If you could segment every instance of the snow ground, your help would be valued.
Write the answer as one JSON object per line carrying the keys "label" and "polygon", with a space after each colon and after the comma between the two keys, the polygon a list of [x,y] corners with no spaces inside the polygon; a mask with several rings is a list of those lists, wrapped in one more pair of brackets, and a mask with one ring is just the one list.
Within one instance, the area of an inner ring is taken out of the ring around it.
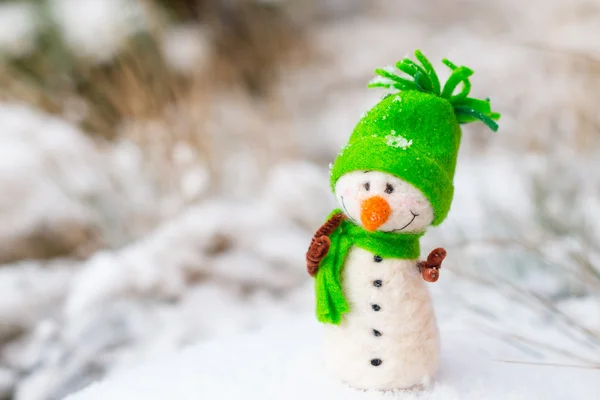
{"label": "snow ground", "polygon": [[67,400],[115,400],[141,398],[148,400],[214,398],[223,400],[246,399],[374,399],[383,398],[445,400],[474,400],[563,399],[594,400],[600,393],[600,370],[507,363],[490,358],[489,352],[492,347],[500,354],[507,344],[484,337],[476,331],[442,329],[442,356],[439,377],[433,386],[423,391],[403,391],[395,393],[367,392],[357,391],[329,378],[323,364],[321,348],[321,329],[312,317],[304,317],[251,334],[236,338],[216,340],[187,348],[167,358],[120,374],[99,384],[95,384],[77,394],[67,397]]}

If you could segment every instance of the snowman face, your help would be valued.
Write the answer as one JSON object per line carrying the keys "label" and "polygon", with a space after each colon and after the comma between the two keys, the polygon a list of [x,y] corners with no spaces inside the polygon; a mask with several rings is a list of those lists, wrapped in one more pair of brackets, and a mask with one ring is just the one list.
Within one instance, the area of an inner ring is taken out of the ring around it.
{"label": "snowman face", "polygon": [[343,211],[353,222],[369,231],[398,232],[422,232],[430,225],[434,217],[434,213],[431,205],[427,198],[417,189],[406,181],[387,173],[376,171],[353,171],[340,177],[335,186],[335,195]]}

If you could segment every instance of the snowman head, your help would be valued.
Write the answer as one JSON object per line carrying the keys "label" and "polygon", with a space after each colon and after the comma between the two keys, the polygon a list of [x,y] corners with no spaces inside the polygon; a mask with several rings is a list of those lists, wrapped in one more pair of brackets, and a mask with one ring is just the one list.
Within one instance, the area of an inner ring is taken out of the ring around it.
{"label": "snowman head", "polygon": [[441,224],[450,211],[454,190],[453,180],[462,133],[460,125],[480,120],[495,132],[498,128],[496,121],[501,115],[492,111],[490,101],[468,97],[471,86],[469,78],[474,72],[465,66],[459,67],[447,60],[443,61],[452,71],[446,83],[442,85],[431,63],[418,49],[415,53],[416,62],[407,58],[396,63],[399,75],[392,68],[376,69],[378,77],[370,83],[369,87],[382,87],[390,89],[389,93],[363,115],[331,167],[330,182],[341,206],[349,218],[366,229],[390,232],[421,232],[428,226]]}
{"label": "snowman head", "polygon": [[358,225],[369,231],[376,231],[404,233],[412,233],[423,232],[432,222],[434,218],[434,211],[429,201],[422,192],[409,183],[391,174],[378,171],[366,171],[362,170],[347,173],[341,176],[335,184],[335,194],[341,208],[348,218]]}

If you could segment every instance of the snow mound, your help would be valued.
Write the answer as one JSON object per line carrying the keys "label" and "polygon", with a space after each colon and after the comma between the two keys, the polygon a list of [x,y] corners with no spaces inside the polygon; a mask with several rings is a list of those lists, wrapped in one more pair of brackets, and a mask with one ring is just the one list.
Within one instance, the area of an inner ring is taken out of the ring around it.
{"label": "snow mound", "polygon": [[472,332],[442,330],[442,365],[437,381],[426,391],[379,392],[375,391],[366,392],[354,390],[329,378],[324,368],[321,353],[321,327],[311,318],[307,317],[245,336],[206,343],[190,347],[171,357],[115,376],[71,396],[66,400],[112,400],[142,398],[146,400],[216,398],[222,400],[243,398],[248,399],[377,399],[382,398],[463,400],[548,399],[562,399],[569,398],[583,400],[595,398],[600,390],[600,371],[565,367],[507,363],[494,360],[486,355],[489,348],[507,346]]}
{"label": "snow mound", "polygon": [[35,16],[35,10],[32,4],[11,2],[9,3],[0,4],[0,57],[5,56],[13,57],[17,58],[29,55],[35,50],[35,40],[38,28]]}
{"label": "snow mound", "polygon": [[66,44],[78,55],[102,62],[110,60],[117,53],[125,38],[144,28],[143,9],[138,3],[125,0],[52,0],[49,4],[51,12]]}

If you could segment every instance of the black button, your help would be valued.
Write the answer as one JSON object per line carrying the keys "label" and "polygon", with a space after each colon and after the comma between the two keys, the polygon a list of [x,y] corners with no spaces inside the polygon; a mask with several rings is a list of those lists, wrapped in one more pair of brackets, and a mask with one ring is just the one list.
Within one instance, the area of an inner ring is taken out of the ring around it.
{"label": "black button", "polygon": [[373,286],[377,287],[381,287],[382,285],[382,280],[376,280],[374,281],[373,282]]}
{"label": "black button", "polygon": [[381,332],[377,331],[379,330],[373,329],[373,335],[377,337],[381,336]]}
{"label": "black button", "polygon": [[373,359],[369,362],[371,362],[371,365],[376,366],[380,366],[382,364],[382,360],[380,359]]}
{"label": "black button", "polygon": [[374,311],[378,311],[382,308],[379,305],[375,304],[374,305],[373,303],[372,308]]}
{"label": "black button", "polygon": [[381,256],[377,255],[374,256],[374,261],[378,263],[382,261],[384,259]]}

